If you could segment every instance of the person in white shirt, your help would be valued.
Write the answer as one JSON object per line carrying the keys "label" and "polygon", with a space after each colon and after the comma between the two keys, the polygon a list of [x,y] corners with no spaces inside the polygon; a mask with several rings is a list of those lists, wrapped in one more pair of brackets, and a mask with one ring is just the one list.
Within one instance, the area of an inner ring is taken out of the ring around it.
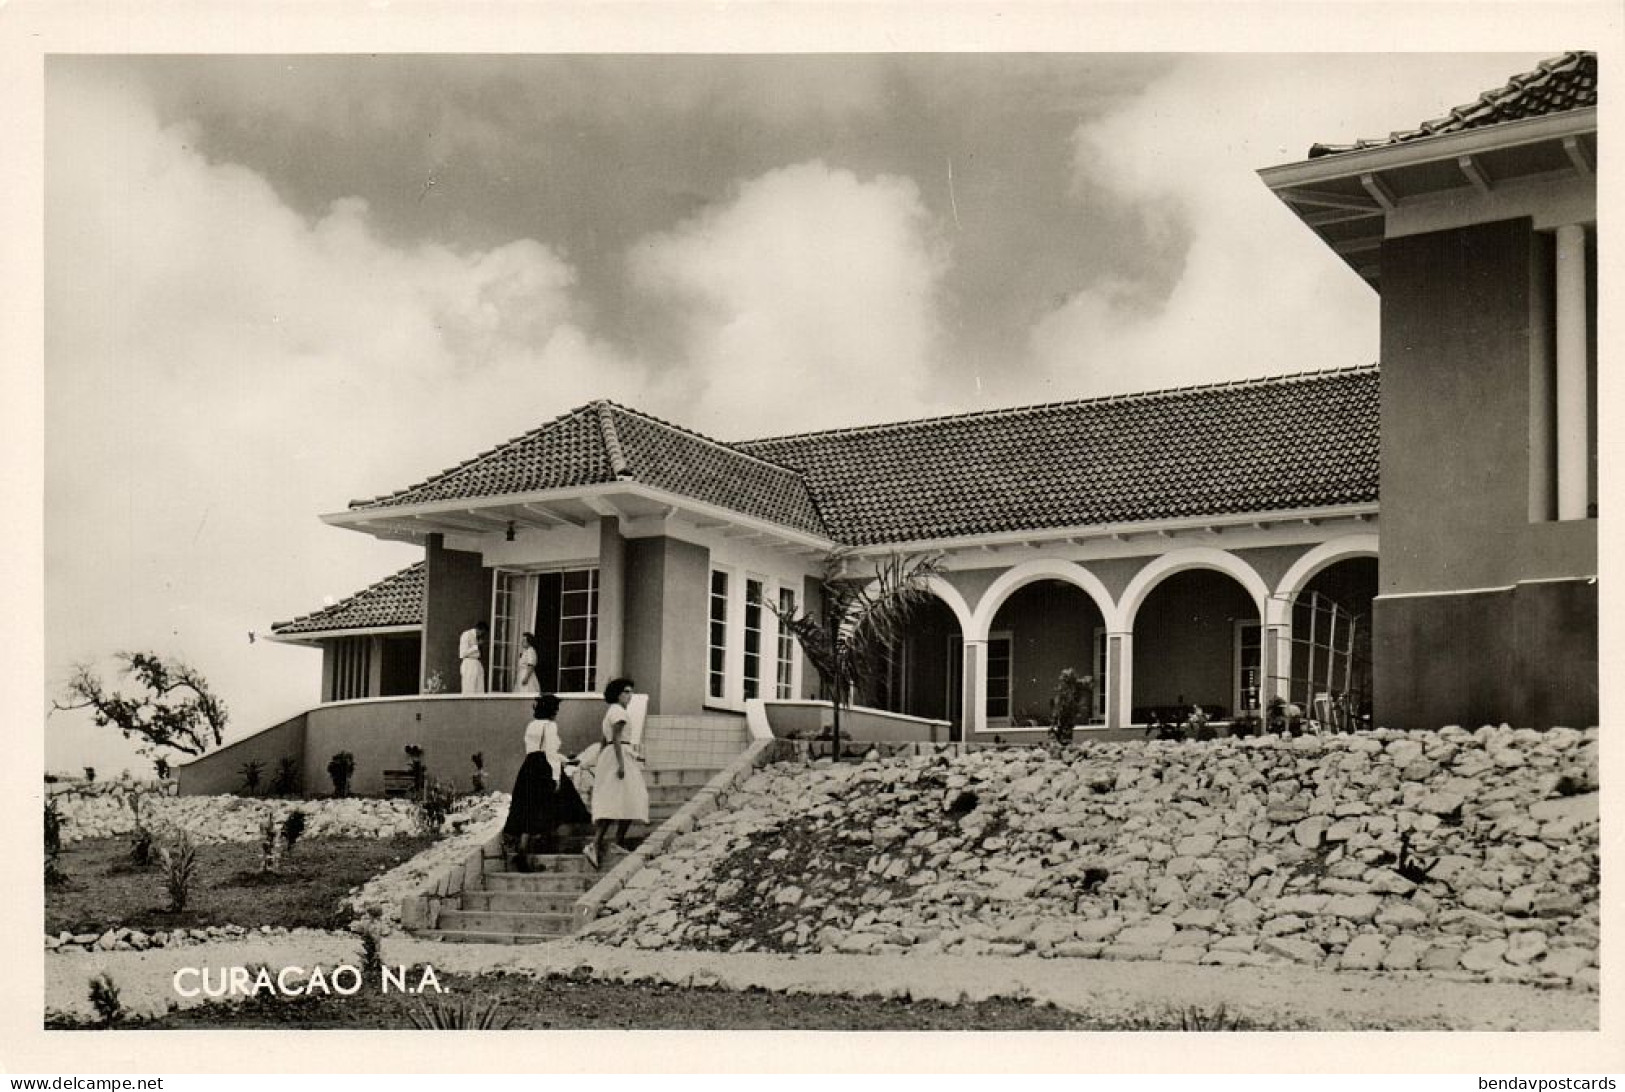
{"label": "person in white shirt", "polygon": [[476,694],[485,692],[485,678],[483,660],[484,647],[488,632],[487,622],[479,621],[476,625],[461,634],[459,645],[461,692],[465,694]]}

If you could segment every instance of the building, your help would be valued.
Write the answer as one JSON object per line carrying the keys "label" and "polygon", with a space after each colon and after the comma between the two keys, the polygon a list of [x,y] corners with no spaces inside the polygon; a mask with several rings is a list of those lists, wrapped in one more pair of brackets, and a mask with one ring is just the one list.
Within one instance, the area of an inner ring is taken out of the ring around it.
{"label": "building", "polygon": [[1378,723],[1407,728],[1507,720],[1521,725],[1592,724],[1597,714],[1596,359],[1596,55],[1571,52],[1420,128],[1347,146],[1315,146],[1304,161],[1261,171],[1262,180],[1382,296],[1382,365],[726,443],[607,401],[584,405],[423,482],[322,517],[337,528],[423,544],[424,560],[336,605],[273,627],[274,638],[322,647],[324,703],[456,688],[458,634],[480,619],[491,623],[490,690],[510,689],[521,630],[539,635],[544,688],[589,693],[615,673],[634,676],[659,716],[738,716],[753,699],[783,712],[820,697],[819,683],[771,611],[816,606],[821,559],[839,547],[854,570],[890,552],[941,554],[934,601],[862,703],[975,740],[1042,732],[1054,679],[1068,666],[1094,679],[1094,722],[1117,732],[1200,705],[1222,720],[1286,697],[1328,717],[1370,709]]}
{"label": "building", "polygon": [[1396,727],[1509,721],[1520,725],[1595,724],[1598,716],[1597,469],[1597,57],[1576,51],[1550,61],[1441,119],[1381,140],[1311,148],[1307,161],[1262,171],[1264,182],[1381,295],[1383,539],[1375,614],[1375,705],[1379,720]]}

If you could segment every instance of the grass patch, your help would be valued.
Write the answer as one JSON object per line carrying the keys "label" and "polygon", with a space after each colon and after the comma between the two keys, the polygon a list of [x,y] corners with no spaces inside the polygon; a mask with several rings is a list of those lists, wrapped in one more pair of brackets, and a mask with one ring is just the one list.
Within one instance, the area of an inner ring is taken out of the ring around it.
{"label": "grass patch", "polygon": [[[687,988],[655,983],[608,983],[564,976],[536,979],[519,975],[441,975],[442,995],[383,994],[370,988],[352,997],[277,998],[266,996],[233,1004],[219,1003],[173,1012],[161,1019],[120,1026],[153,1030],[266,1029],[408,1030],[456,1027],[482,1015],[511,1030],[742,1030],[941,1031],[1269,1030],[1262,1026],[1217,1014],[1172,1010],[1153,1016],[1119,1018],[1067,1011],[1026,1001],[998,999],[955,1006],[941,1002],[785,994],[756,989]],[[95,1023],[47,1022],[51,1029],[94,1028]],[[417,983],[417,971],[408,971],[407,982]]]}
{"label": "grass patch", "polygon": [[404,861],[433,843],[432,837],[403,835],[392,838],[313,838],[300,840],[296,856],[284,857],[277,873],[259,871],[260,851],[257,843],[198,844],[198,876],[185,911],[170,912],[161,867],[139,868],[131,862],[127,837],[86,840],[63,848],[60,860],[68,881],[45,890],[45,932],[90,933],[122,926],[149,932],[222,925],[333,928],[343,926],[351,916],[339,906],[350,889]]}

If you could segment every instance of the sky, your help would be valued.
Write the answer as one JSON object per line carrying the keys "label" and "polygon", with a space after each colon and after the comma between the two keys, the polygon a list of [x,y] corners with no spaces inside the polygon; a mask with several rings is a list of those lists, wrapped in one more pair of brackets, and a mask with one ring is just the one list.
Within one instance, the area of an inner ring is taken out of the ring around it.
{"label": "sky", "polygon": [[[1257,169],[1303,159],[1310,144],[1377,136],[1444,114],[1551,52],[1511,54],[1141,54],[48,56],[45,67],[45,656],[49,696],[78,662],[110,670],[114,650],[148,649],[193,663],[230,706],[233,738],[293,715],[319,698],[320,653],[248,637],[341,598],[418,558],[419,550],[322,525],[317,516],[413,483],[595,398],[607,397],[724,440],[1376,362],[1378,298],[1262,185]],[[46,768],[149,769],[112,731],[57,712],[46,720]]]}

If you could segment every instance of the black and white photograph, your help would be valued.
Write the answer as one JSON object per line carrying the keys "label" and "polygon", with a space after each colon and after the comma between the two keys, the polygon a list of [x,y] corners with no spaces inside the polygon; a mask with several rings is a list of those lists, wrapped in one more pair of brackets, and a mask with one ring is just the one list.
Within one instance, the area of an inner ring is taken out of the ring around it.
{"label": "black and white photograph", "polygon": [[[500,47],[383,49],[337,33],[323,49],[107,47],[40,54],[40,295],[38,643],[13,724],[42,744],[24,766],[27,958],[44,964],[28,1023],[48,1051],[261,1030],[320,1052],[323,1032],[383,1032],[433,1057],[443,1032],[555,1032],[915,1032],[912,1063],[990,1032],[1039,1032],[1060,1069],[1089,1069],[1097,1033],[1177,1032],[1198,1051],[1238,1033],[1370,1033],[1344,1066],[1380,1068],[1394,1033],[1495,1033],[1503,1072],[1537,1033],[1580,1033],[1573,1073],[1620,1070],[1603,1032],[1601,509],[1606,506],[1609,242],[1598,230],[1600,38],[1535,35],[1517,44],[1208,51],[1192,40],[1090,49],[1087,36],[953,49],[821,41],[816,48],[560,46],[534,21]],[[758,1067],[851,1068],[824,1044]],[[1437,1037],[1453,1069],[1472,1069],[1474,1035]]]}

